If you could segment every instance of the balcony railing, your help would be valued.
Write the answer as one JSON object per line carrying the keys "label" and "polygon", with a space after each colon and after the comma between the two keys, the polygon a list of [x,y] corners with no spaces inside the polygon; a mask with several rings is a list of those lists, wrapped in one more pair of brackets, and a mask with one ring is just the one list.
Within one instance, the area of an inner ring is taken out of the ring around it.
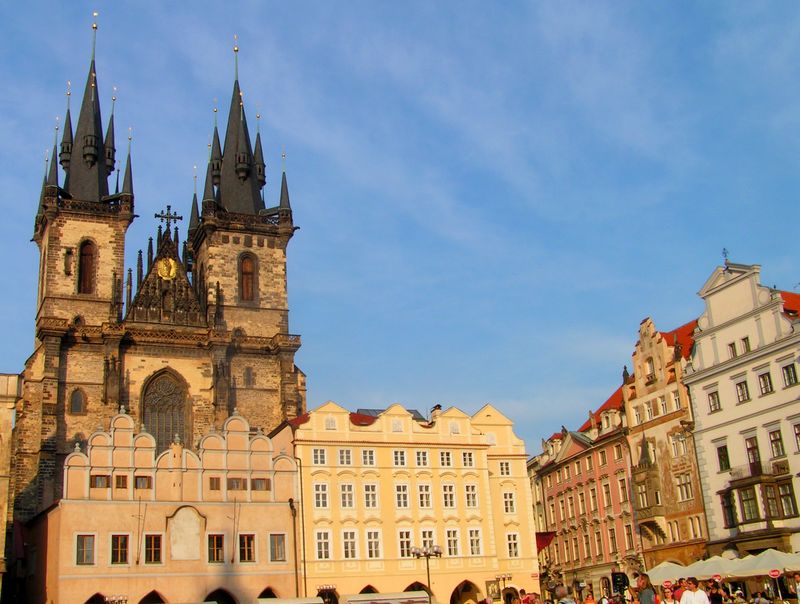
{"label": "balcony railing", "polygon": [[757,461],[731,468],[730,473],[730,480],[733,481],[749,478],[756,478],[762,476],[775,476],[789,473],[789,465],[787,460],[776,460],[778,461],[766,462]]}

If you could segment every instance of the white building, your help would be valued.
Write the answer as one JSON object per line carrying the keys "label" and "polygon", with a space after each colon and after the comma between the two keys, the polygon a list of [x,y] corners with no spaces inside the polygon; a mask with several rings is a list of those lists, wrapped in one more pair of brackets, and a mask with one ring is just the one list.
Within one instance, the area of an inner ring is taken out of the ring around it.
{"label": "white building", "polygon": [[694,334],[695,348],[683,382],[689,388],[694,414],[694,435],[707,514],[709,537],[708,551],[712,555],[735,546],[741,554],[770,547],[791,551],[800,551],[800,523],[796,496],[800,466],[800,386],[798,380],[798,361],[800,357],[800,295],[776,290],[760,285],[760,266],[732,264],[727,262],[716,269],[699,292],[706,305]]}

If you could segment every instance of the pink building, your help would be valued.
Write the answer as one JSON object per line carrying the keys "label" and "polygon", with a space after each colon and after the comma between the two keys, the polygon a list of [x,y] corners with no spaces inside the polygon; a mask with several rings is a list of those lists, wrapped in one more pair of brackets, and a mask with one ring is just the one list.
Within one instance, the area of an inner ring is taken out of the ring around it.
{"label": "pink building", "polygon": [[583,598],[590,589],[597,599],[604,590],[612,594],[611,573],[617,571],[630,572],[640,567],[640,543],[634,529],[630,491],[630,454],[626,438],[621,388],[617,389],[577,432],[564,428],[544,442],[544,451],[531,464],[541,495],[545,530],[554,535],[546,549],[542,585],[562,583],[571,584]]}
{"label": "pink building", "polygon": [[71,603],[102,602],[104,597],[124,596],[129,603],[226,601],[251,602],[260,597],[295,597],[299,594],[300,572],[297,561],[295,535],[299,534],[294,503],[298,496],[297,465],[290,451],[274,451],[272,441],[235,412],[225,422],[221,431],[204,435],[195,453],[176,443],[157,456],[154,436],[135,429],[134,418],[122,412],[112,418],[109,432],[100,430],[89,436],[86,454],[77,449],[65,459],[63,499],[30,522],[28,540],[35,552],[35,566],[28,579],[25,601]]}

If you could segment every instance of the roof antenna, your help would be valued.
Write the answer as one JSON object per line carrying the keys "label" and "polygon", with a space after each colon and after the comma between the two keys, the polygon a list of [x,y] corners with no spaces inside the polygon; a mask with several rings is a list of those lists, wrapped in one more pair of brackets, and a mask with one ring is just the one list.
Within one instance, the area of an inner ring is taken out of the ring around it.
{"label": "roof antenna", "polygon": [[67,110],[69,111],[70,107],[71,91],[71,82],[69,79],[67,82],[67,89],[66,93],[67,101]]}
{"label": "roof antenna", "polygon": [[282,160],[282,172],[285,173],[286,171],[286,156],[285,147],[282,146],[282,152],[281,156]]}
{"label": "roof antenna", "polygon": [[193,165],[193,172],[194,172],[193,176],[194,184],[194,194],[196,197],[197,189],[197,165]]}
{"label": "roof antenna", "polygon": [[233,49],[235,57],[235,80],[238,80],[238,53],[239,49],[238,44],[238,35],[234,33],[234,45]]}
{"label": "roof antenna", "polygon": [[92,45],[91,60],[93,61],[95,60],[96,42],[96,35],[98,26],[96,20],[99,14],[96,10],[92,13],[93,19],[92,27],[93,33]]}
{"label": "roof antenna", "polygon": [[132,131],[132,127],[128,127],[128,154],[129,156],[131,151]]}
{"label": "roof antenna", "polygon": [[58,142],[59,121],[60,120],[59,116],[56,116],[56,122],[54,136],[54,146],[57,146]]}
{"label": "roof antenna", "polygon": [[113,86],[111,111],[111,116],[115,115],[114,114],[115,104],[117,98],[116,94],[118,89],[117,86]]}

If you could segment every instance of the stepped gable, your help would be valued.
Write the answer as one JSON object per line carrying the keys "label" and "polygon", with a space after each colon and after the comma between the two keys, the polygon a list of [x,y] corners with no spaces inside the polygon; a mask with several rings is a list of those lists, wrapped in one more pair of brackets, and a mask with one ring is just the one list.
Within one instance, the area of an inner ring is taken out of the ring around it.
{"label": "stepped gable", "polygon": [[160,238],[157,253],[128,310],[125,321],[206,327],[206,322],[200,301],[188,278],[185,266],[181,260],[175,243],[167,230]]}

